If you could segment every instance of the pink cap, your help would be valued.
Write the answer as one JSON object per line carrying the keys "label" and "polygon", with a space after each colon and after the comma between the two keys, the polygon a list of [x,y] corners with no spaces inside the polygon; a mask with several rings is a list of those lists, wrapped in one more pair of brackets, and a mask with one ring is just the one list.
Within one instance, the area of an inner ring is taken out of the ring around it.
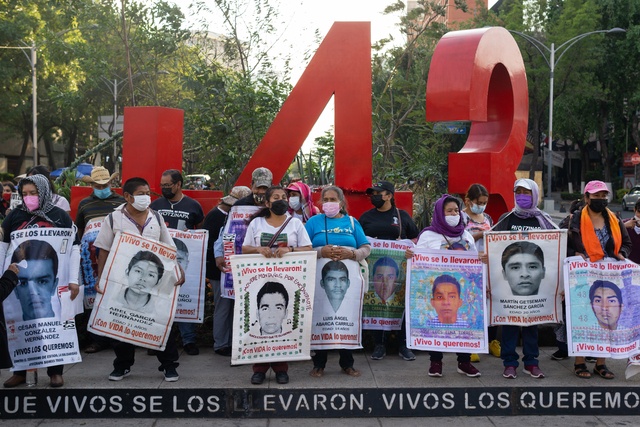
{"label": "pink cap", "polygon": [[584,191],[585,195],[586,193],[593,194],[598,192],[603,191],[609,192],[609,190],[605,183],[601,181],[596,180],[588,182],[585,186]]}

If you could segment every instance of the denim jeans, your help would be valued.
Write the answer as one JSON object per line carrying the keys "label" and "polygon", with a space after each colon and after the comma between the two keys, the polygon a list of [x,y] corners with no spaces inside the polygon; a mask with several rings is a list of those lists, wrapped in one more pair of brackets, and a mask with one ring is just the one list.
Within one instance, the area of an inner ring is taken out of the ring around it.
{"label": "denim jeans", "polygon": [[522,334],[523,350],[523,354],[522,361],[525,366],[537,366],[539,353],[538,340],[538,326],[536,325],[526,327],[522,327],[510,325],[502,325],[501,357],[505,367],[509,366],[518,367],[518,355],[516,350],[520,329]]}

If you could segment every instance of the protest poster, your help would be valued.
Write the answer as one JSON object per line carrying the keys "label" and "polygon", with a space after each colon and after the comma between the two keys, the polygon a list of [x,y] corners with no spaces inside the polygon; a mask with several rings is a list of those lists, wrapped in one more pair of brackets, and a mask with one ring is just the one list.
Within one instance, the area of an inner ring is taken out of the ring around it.
{"label": "protest poster", "polygon": [[235,298],[234,294],[233,277],[231,273],[230,262],[230,257],[235,254],[242,254],[242,247],[250,219],[252,215],[262,208],[258,206],[232,206],[228,216],[222,233],[223,247],[226,269],[222,271],[220,286],[221,286],[221,296],[225,298],[231,299]]}
{"label": "protest poster", "polygon": [[241,364],[284,361],[305,360],[310,359],[310,324],[314,298],[317,255],[315,251],[288,253],[280,258],[267,258],[259,254],[243,255],[235,255],[230,258],[235,290],[236,300],[233,326],[232,365]]}
{"label": "protest poster", "polygon": [[585,261],[581,256],[567,258],[564,265],[565,283],[565,299],[569,356],[584,356],[622,358],[633,357],[639,352],[640,326],[637,320],[640,313],[640,266],[628,260],[622,261],[609,258],[596,262]]}
{"label": "protest poster", "polygon": [[179,276],[179,270],[176,258],[176,250],[165,244],[128,233],[118,233],[115,239],[103,270],[99,285],[103,292],[97,296],[87,329],[91,332],[147,348],[163,351],[172,325],[177,303],[178,288],[174,286]]}
{"label": "protest poster", "polygon": [[486,232],[484,236],[488,255],[487,276],[491,296],[489,310],[489,324],[494,325],[528,326],[547,323],[558,323],[562,321],[561,307],[562,277],[562,268],[566,253],[567,231],[555,229],[520,232]]}
{"label": "protest poster", "polygon": [[486,293],[483,283],[483,265],[476,252],[416,249],[414,255],[409,261],[408,266],[406,302],[408,316],[407,325],[407,346],[412,349],[448,352],[487,353],[488,349],[487,338],[487,324],[485,316]]}
{"label": "protest poster", "polygon": [[81,257],[80,280],[80,284],[84,286],[84,308],[88,309],[92,308],[96,297],[95,284],[97,280],[97,253],[100,250],[93,245],[102,225],[103,218],[96,219],[91,220],[87,223],[81,240],[80,251]]}
{"label": "protest poster", "polygon": [[76,230],[67,228],[33,228],[13,231],[11,235],[11,242],[4,261],[5,267],[14,262],[19,264],[19,283],[3,304],[7,333],[9,351],[14,365],[13,370],[21,370],[81,362],[74,316],[78,310],[70,299],[69,282],[69,269],[71,265],[71,253]]}
{"label": "protest poster", "polygon": [[189,230],[181,231],[173,229],[169,229],[169,233],[174,240],[177,250],[177,262],[182,268],[185,274],[185,283],[180,287],[178,296],[176,313],[174,320],[187,323],[202,323],[204,318],[205,292],[205,271],[206,253],[209,235],[207,230]]}
{"label": "protest poster", "polygon": [[357,349],[362,348],[361,342],[362,334],[362,304],[365,287],[365,282],[363,273],[365,269],[358,262],[351,260],[332,261],[326,258],[317,259],[315,286],[315,300],[313,310],[313,320],[311,334],[311,349]]}
{"label": "protest poster", "polygon": [[363,309],[363,330],[400,330],[405,308],[405,289],[407,265],[405,254],[406,249],[414,247],[413,243],[409,240],[382,240],[368,237],[371,247],[371,252],[367,259],[369,267],[369,286],[364,296]]}

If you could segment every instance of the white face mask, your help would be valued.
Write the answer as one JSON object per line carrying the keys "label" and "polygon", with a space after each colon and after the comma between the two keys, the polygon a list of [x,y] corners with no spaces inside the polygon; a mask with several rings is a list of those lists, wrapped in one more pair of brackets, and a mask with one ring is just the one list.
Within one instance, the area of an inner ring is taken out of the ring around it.
{"label": "white face mask", "polygon": [[299,209],[301,205],[300,202],[300,197],[290,197],[289,200],[289,207],[295,211]]}
{"label": "white face mask", "polygon": [[149,206],[151,202],[151,199],[149,195],[136,195],[132,197],[134,197],[134,201],[132,204],[133,208],[139,211],[145,211]]}
{"label": "white face mask", "polygon": [[456,215],[452,216],[445,216],[445,220],[449,226],[454,227],[458,225],[460,221],[460,215]]}

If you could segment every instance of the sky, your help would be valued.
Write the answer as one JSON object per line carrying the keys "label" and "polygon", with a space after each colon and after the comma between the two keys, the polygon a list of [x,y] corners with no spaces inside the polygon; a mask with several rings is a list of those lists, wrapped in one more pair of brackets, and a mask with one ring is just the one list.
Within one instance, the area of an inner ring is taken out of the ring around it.
{"label": "sky", "polygon": [[[279,38],[276,45],[282,52],[290,55],[292,68],[291,75],[291,84],[294,86],[308,63],[305,53],[315,51],[319,43],[315,36],[316,29],[321,39],[327,34],[332,24],[337,21],[371,21],[372,42],[391,36],[394,40],[393,44],[397,45],[405,42],[398,26],[399,18],[399,13],[387,15],[382,13],[385,8],[394,2],[394,0],[272,0],[270,4],[279,6],[280,16],[286,23],[282,28],[278,28]],[[314,138],[320,136],[333,125],[333,101],[330,101],[325,111],[318,120],[303,148],[305,152],[311,149]],[[194,1],[190,0],[172,0],[183,10],[191,26],[198,26],[195,19],[189,11],[189,5]],[[204,16],[204,20],[209,24],[209,30],[214,31],[222,25],[212,16]],[[213,8],[214,0],[202,0],[206,4]],[[491,6],[498,0],[489,0]],[[198,18],[203,18],[201,13]]]}

